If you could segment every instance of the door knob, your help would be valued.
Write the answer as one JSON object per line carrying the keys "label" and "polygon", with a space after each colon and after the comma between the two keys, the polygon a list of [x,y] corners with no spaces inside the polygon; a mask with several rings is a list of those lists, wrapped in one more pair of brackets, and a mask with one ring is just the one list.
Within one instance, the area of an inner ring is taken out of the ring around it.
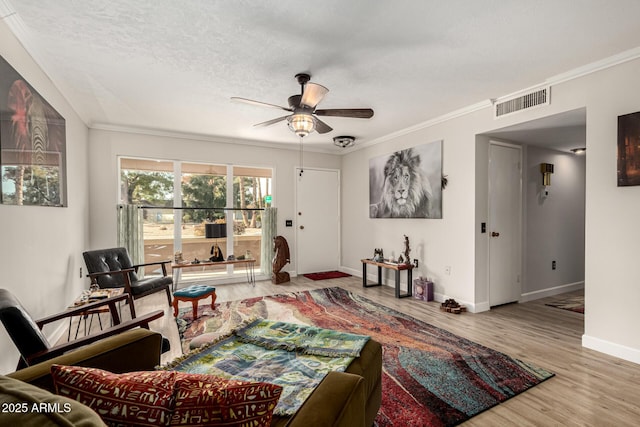
{"label": "door knob", "polygon": [[491,235],[491,237],[499,237],[500,233],[498,232],[492,232]]}
{"label": "door knob", "polygon": [[304,226],[302,225],[299,227],[302,231],[304,228]]}

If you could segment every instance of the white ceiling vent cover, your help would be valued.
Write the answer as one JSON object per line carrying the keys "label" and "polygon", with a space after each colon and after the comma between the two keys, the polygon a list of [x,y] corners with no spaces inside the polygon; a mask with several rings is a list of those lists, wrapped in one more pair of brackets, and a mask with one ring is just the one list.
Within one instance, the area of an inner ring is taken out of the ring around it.
{"label": "white ceiling vent cover", "polygon": [[494,105],[494,118],[502,117],[524,110],[544,105],[549,105],[550,101],[550,88],[548,85],[547,87],[536,89],[530,92],[497,102]]}

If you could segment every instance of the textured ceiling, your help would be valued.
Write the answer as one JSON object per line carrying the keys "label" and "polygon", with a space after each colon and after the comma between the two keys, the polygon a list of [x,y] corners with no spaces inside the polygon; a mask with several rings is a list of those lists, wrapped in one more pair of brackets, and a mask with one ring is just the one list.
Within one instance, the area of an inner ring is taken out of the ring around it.
{"label": "textured ceiling", "polygon": [[331,89],[318,108],[374,108],[375,116],[370,120],[327,117],[325,121],[335,129],[325,136],[314,133],[305,138],[305,144],[317,149],[340,150],[330,142],[335,135],[353,135],[361,145],[459,109],[536,85],[556,75],[640,46],[639,0],[598,1],[594,0],[509,0],[420,0],[410,1],[332,0],[315,2],[248,0],[221,1],[209,0],[0,0],[0,11],[16,35],[89,126],[117,126],[180,132],[269,143],[297,144],[297,140],[283,122],[263,129],[251,125],[283,115],[277,110],[230,102],[232,95],[286,106],[287,97],[300,91],[293,75],[309,71],[313,81]]}

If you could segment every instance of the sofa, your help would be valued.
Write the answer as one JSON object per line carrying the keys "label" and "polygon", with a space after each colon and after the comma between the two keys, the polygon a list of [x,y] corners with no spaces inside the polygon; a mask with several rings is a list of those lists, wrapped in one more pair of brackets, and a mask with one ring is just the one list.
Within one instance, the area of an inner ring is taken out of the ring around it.
{"label": "sofa", "polygon": [[[55,405],[59,408],[73,408],[68,411],[54,411],[50,413],[41,413],[30,411],[23,413],[1,414],[10,425],[33,426],[86,425],[103,425],[96,413],[82,404],[53,394],[54,387],[50,371],[53,364],[100,368],[115,373],[153,370],[160,362],[162,338],[160,334],[144,329],[134,329],[92,344],[75,351],[0,377],[0,402],[17,409],[16,403],[22,404],[28,399],[29,404],[44,402]],[[344,373],[334,372],[329,373],[295,414],[289,418],[274,417],[271,425],[275,427],[286,426],[294,427],[327,426],[356,427],[372,425],[381,403],[381,385],[382,351],[380,344],[371,339],[361,351],[361,355],[352,362]]]}

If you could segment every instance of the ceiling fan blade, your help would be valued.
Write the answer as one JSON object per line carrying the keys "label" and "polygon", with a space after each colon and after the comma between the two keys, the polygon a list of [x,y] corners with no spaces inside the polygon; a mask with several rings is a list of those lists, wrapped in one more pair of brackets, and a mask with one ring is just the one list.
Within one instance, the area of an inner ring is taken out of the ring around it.
{"label": "ceiling fan blade", "polygon": [[324,122],[316,118],[315,119],[315,130],[320,134],[324,134],[332,131],[333,129],[328,125]]}
{"label": "ceiling fan blade", "polygon": [[234,101],[248,104],[258,106],[268,107],[275,108],[287,111],[292,111],[292,109],[285,107],[277,105],[249,99],[238,97],[232,97],[231,100]]}
{"label": "ceiling fan blade", "polygon": [[304,89],[300,103],[304,107],[315,108],[318,104],[324,97],[329,90],[325,87],[321,85],[309,82],[304,87]]}
{"label": "ceiling fan blade", "polygon": [[367,119],[372,117],[374,115],[374,111],[371,109],[321,109],[314,112],[316,115],[323,116],[343,117],[354,118],[363,118]]}
{"label": "ceiling fan blade", "polygon": [[287,116],[283,116],[278,118],[269,120],[264,122],[259,123],[254,125],[254,127],[263,127],[271,125],[287,119],[288,115]]}

